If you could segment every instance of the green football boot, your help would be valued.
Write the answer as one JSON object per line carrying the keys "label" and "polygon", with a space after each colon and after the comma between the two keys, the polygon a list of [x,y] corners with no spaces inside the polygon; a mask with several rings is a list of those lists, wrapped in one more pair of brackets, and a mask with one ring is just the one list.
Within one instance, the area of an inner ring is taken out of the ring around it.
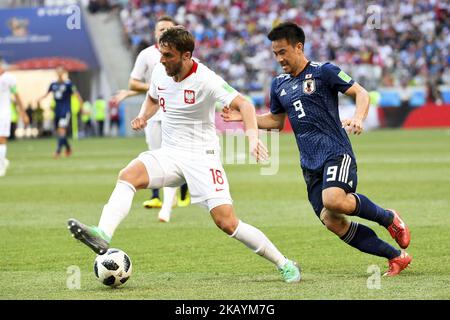
{"label": "green football boot", "polygon": [[289,260],[288,260],[286,264],[281,268],[278,269],[284,281],[290,283],[299,282],[301,278],[300,268],[296,262]]}
{"label": "green football boot", "polygon": [[72,234],[72,236],[86,245],[92,249],[97,254],[101,255],[107,252],[111,238],[102,230],[97,227],[93,226],[87,226],[76,220],[72,218],[68,220],[68,228]]}

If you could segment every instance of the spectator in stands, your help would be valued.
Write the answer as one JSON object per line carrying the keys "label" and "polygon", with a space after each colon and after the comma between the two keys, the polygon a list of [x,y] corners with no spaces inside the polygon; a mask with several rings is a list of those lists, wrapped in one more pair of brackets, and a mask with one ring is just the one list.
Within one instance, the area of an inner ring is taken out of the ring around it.
{"label": "spectator in stands", "polygon": [[165,14],[174,16],[176,20],[191,30],[199,44],[197,54],[199,59],[209,65],[217,65],[217,71],[233,86],[238,90],[259,91],[268,89],[270,77],[280,69],[273,61],[264,36],[279,20],[290,20],[303,26],[309,36],[304,52],[314,60],[328,60],[336,62],[353,74],[357,81],[365,84],[371,91],[379,86],[383,76],[392,78],[393,85],[398,86],[401,79],[425,86],[428,78],[442,69],[449,75],[450,22],[450,4],[443,1],[426,0],[418,2],[413,0],[384,2],[380,0],[373,3],[375,9],[373,15],[380,14],[380,25],[372,24],[368,13],[368,3],[355,0],[342,1],[332,0],[303,1],[301,6],[295,1],[272,0],[256,1],[229,0],[223,1],[212,0],[194,1],[175,0],[162,2],[157,1],[134,0],[122,5],[120,16],[130,43],[134,49],[143,41],[148,41],[158,17]]}

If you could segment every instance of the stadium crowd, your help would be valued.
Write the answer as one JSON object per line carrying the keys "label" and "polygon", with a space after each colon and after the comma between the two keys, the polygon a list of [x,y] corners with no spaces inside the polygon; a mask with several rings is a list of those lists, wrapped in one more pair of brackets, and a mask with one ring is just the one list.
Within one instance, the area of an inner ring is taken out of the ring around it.
{"label": "stadium crowd", "polygon": [[267,33],[277,21],[290,20],[302,25],[307,37],[305,47],[306,55],[317,61],[333,61],[347,69],[359,82],[370,89],[381,86],[436,86],[440,84],[450,84],[449,68],[450,54],[450,3],[437,0],[416,1],[412,0],[381,0],[375,1],[337,0],[294,1],[278,0],[196,0],[190,1],[176,0],[162,1],[140,0],[120,1],[114,0],[109,3],[114,6],[121,5],[120,18],[130,46],[136,53],[144,47],[152,43],[155,19],[164,14],[170,15],[193,32],[199,45],[194,55],[212,67],[239,90],[250,91],[262,89],[274,74],[280,71],[270,51],[270,43],[266,38]]}

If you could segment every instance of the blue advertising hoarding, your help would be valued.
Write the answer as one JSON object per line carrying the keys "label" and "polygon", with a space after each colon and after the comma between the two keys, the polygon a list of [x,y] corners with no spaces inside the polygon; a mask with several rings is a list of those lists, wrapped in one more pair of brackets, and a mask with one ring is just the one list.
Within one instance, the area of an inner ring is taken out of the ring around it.
{"label": "blue advertising hoarding", "polygon": [[20,69],[46,69],[62,65],[70,71],[81,71],[100,68],[80,7],[74,5],[69,6],[0,9],[0,55],[8,63],[16,65]]}

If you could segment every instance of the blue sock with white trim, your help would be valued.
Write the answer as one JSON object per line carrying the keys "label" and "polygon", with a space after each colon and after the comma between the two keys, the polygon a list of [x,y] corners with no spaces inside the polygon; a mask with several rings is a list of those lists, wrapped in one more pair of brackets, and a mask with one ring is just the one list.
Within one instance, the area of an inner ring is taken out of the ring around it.
{"label": "blue sock with white trim", "polygon": [[61,153],[62,148],[64,145],[64,137],[60,136],[58,136],[57,143],[57,148],[56,153],[59,154]]}
{"label": "blue sock with white trim", "polygon": [[380,239],[373,230],[366,226],[355,222],[351,222],[350,228],[345,235],[339,238],[351,246],[363,252],[374,255],[386,258],[390,260],[400,255],[401,251]]}
{"label": "blue sock with white trim", "polygon": [[356,206],[355,211],[352,215],[358,216],[361,218],[376,222],[385,227],[389,227],[392,223],[394,218],[394,214],[390,211],[382,208],[377,205],[370,200],[365,196],[361,194],[352,193],[356,200]]}
{"label": "blue sock with white trim", "polygon": [[70,151],[71,149],[70,144],[69,144],[67,136],[64,136],[63,140],[63,144],[66,148],[67,151]]}

